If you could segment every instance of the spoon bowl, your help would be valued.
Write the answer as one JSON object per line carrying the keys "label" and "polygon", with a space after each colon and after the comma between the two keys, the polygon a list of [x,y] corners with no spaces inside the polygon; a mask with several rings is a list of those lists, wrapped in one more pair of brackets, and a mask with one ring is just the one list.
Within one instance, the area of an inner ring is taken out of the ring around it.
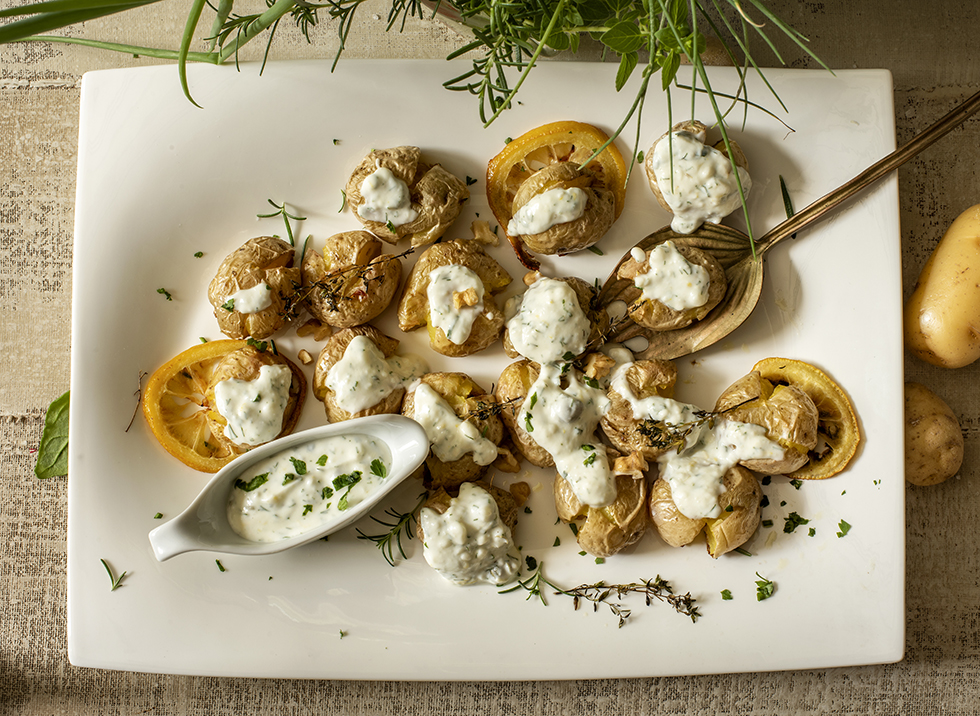
{"label": "spoon bowl", "polygon": [[[760,299],[764,275],[763,255],[778,243],[815,222],[844,202],[900,166],[955,128],[980,109],[980,91],[905,144],[841,186],[778,225],[755,242],[742,232],[723,225],[705,224],[691,234],[679,234],[666,227],[644,238],[635,246],[645,250],[671,239],[675,244],[692,246],[712,255],[724,268],[728,285],[724,299],[702,319],[680,329],[669,331],[658,331],[633,323],[628,312],[611,326],[605,340],[618,343],[641,336],[648,341],[647,348],[634,352],[637,359],[676,359],[707,347],[725,338],[748,319]],[[615,266],[599,293],[599,304],[605,308],[618,301],[631,305],[641,295],[630,280],[620,279],[617,274],[621,265],[632,257],[628,250]]]}
{"label": "spoon bowl", "polygon": [[[281,438],[250,451],[228,464],[215,475],[183,513],[148,533],[155,558],[162,562],[184,552],[205,551],[243,555],[270,555],[314,541],[345,528],[367,514],[395,488],[416,471],[429,453],[429,441],[423,428],[415,421],[401,415],[378,415],[317,427]],[[297,445],[339,435],[364,435],[377,438],[385,443],[391,453],[391,465],[381,486],[372,492],[362,501],[346,510],[341,518],[294,537],[273,542],[256,542],[248,540],[236,533],[229,522],[227,510],[230,493],[238,479],[259,461]]]}

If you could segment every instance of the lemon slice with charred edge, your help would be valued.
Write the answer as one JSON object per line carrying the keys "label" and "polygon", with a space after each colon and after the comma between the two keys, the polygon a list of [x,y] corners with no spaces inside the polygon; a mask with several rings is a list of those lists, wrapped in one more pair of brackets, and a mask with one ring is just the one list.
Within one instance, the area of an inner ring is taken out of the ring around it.
{"label": "lemon slice with charred edge", "polygon": [[[244,451],[233,448],[227,440],[213,439],[206,416],[211,408],[206,397],[208,389],[217,368],[226,356],[249,345],[243,340],[218,340],[200,344],[182,352],[155,371],[146,384],[142,402],[143,412],[154,436],[169,453],[193,469],[211,473],[216,472]],[[305,394],[305,378],[296,366],[280,355],[277,359],[291,368],[295,381],[300,380]],[[290,432],[295,426],[299,410],[294,410],[292,415],[287,415],[281,435]]]}
{"label": "lemon slice with charred edge", "polygon": [[773,357],[759,361],[753,368],[764,378],[775,384],[791,384],[803,390],[814,402],[818,410],[818,435],[821,440],[816,450],[809,453],[809,462],[803,467],[787,476],[796,479],[823,479],[831,477],[845,469],[855,454],[861,438],[857,418],[850,399],[841,387],[821,370],[810,364],[797,360]]}

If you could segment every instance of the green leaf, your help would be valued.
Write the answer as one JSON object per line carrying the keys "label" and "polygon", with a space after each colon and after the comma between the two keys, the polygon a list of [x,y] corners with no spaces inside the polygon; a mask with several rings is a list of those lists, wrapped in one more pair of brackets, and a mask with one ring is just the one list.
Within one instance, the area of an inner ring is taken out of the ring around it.
{"label": "green leaf", "polygon": [[68,467],[69,411],[70,390],[51,403],[47,411],[42,435],[38,450],[37,461],[35,467],[35,475],[40,479],[47,479],[53,477],[67,475]]}
{"label": "green leaf", "polygon": [[609,48],[621,55],[638,51],[643,44],[645,36],[636,24],[626,21],[619,21],[599,37],[600,41]]}
{"label": "green leaf", "polygon": [[105,9],[109,13],[114,12],[121,6],[126,6],[147,4],[160,0],[46,0],[48,1],[22,5],[0,10],[0,17],[8,17],[22,15],[32,15],[64,13],[87,10]]}
{"label": "green leaf", "polygon": [[142,0],[135,2],[114,4],[106,7],[82,7],[78,9],[52,12],[45,12],[0,26],[0,43],[8,43],[18,41],[39,34],[89,20],[136,8],[160,0]]}
{"label": "green leaf", "polygon": [[622,54],[616,78],[616,90],[619,91],[624,87],[636,66],[638,61],[638,54],[634,52]]}
{"label": "green leaf", "polygon": [[667,90],[676,76],[681,64],[680,55],[674,51],[666,54],[661,64],[661,68],[662,86],[663,90]]}

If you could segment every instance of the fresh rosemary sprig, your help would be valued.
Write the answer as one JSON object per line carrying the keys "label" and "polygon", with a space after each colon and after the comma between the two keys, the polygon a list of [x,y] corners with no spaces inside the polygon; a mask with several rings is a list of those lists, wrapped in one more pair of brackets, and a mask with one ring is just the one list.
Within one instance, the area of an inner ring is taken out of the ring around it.
{"label": "fresh rosemary sprig", "polygon": [[429,492],[423,492],[420,496],[418,502],[409,512],[401,513],[393,508],[386,509],[385,514],[395,521],[390,522],[371,516],[371,519],[383,526],[389,528],[387,532],[369,535],[357,528],[358,538],[374,542],[381,551],[385,559],[391,566],[395,566],[395,547],[402,560],[407,558],[401,540],[403,534],[407,534],[408,540],[412,539],[419,512],[429,496]]}
{"label": "fresh rosemary sprig", "polygon": [[659,576],[652,580],[643,579],[637,582],[608,585],[603,581],[590,584],[585,584],[569,589],[558,587],[546,578],[543,571],[544,563],[528,558],[528,566],[534,571],[525,579],[519,579],[515,585],[499,591],[502,595],[523,589],[528,592],[527,600],[536,596],[546,607],[548,603],[542,590],[542,584],[554,590],[554,594],[572,597],[574,609],[578,611],[583,601],[592,603],[594,612],[598,610],[600,605],[606,605],[618,620],[618,627],[622,628],[632,615],[632,610],[612,598],[622,599],[632,592],[644,595],[645,606],[651,606],[655,600],[668,604],[678,613],[688,616],[695,623],[701,615],[696,599],[689,592],[682,595],[675,594],[670,583]]}
{"label": "fresh rosemary sprig", "polygon": [[264,214],[257,214],[257,218],[273,218],[278,216],[282,216],[284,221],[287,234],[289,240],[290,246],[295,246],[293,231],[290,223],[290,219],[297,221],[305,221],[306,217],[297,216],[289,213],[287,209],[287,205],[285,201],[280,205],[276,203],[271,199],[267,199],[268,203],[278,210],[275,212]]}
{"label": "fresh rosemary sprig", "polygon": [[110,591],[114,591],[122,585],[122,582],[128,573],[124,571],[117,577],[114,575],[113,571],[105,559],[99,559],[111,580],[111,587]]}

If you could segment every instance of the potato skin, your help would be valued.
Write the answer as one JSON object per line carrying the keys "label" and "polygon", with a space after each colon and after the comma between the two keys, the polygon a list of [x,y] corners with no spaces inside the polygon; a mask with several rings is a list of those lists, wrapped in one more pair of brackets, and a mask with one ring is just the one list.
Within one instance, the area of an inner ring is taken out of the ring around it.
{"label": "potato skin", "polygon": [[[293,267],[294,249],[286,242],[276,237],[264,236],[250,239],[224,259],[209,285],[208,297],[220,330],[226,335],[235,339],[254,338],[260,340],[270,337],[285,327],[292,314],[292,300],[301,284],[301,272],[299,267]],[[229,296],[242,289],[251,288],[265,282],[271,289],[272,304],[263,310],[248,314],[222,308]]]}
{"label": "potato skin", "polygon": [[616,475],[617,497],[610,505],[598,508],[586,506],[577,499],[567,480],[556,474],[554,481],[554,492],[557,515],[566,523],[578,519],[585,518],[585,523],[577,529],[577,543],[586,551],[596,557],[609,557],[641,539],[649,524],[647,513],[647,497],[648,487],[646,478],[636,479],[627,475]]}
{"label": "potato skin", "polygon": [[303,301],[310,314],[326,325],[341,328],[364,324],[381,314],[390,303],[398,287],[401,275],[401,264],[399,259],[382,254],[382,242],[367,231],[348,231],[331,236],[326,240],[322,256],[311,250],[306,253],[302,263]]}
{"label": "potato skin", "polygon": [[504,327],[504,314],[494,300],[493,295],[500,292],[512,282],[512,278],[498,262],[488,255],[480,244],[472,240],[456,240],[432,245],[419,257],[409,276],[398,307],[399,328],[407,333],[429,323],[429,308],[427,292],[431,272],[441,266],[460,265],[475,271],[484,286],[484,310],[476,317],[469,338],[461,344],[456,344],[449,340],[442,329],[429,326],[430,347],[438,353],[452,357],[466,356],[483,350],[497,341]]}
{"label": "potato skin", "polygon": [[[607,394],[611,404],[600,420],[600,424],[604,433],[615,448],[625,454],[637,451],[647,460],[652,461],[664,453],[665,449],[654,447],[651,442],[640,430],[644,422],[634,417],[632,407],[626,399],[610,387]],[[672,398],[677,377],[677,370],[672,362],[659,360],[642,360],[634,363],[627,369],[626,377],[632,391],[637,398],[644,399],[654,395]]]}
{"label": "potato skin", "polygon": [[524,359],[506,366],[499,379],[494,394],[498,403],[502,404],[514,401],[510,406],[504,407],[501,411],[500,416],[510,435],[515,447],[523,457],[538,467],[550,467],[554,465],[553,457],[530,436],[518,422],[517,417],[530,388],[537,379],[540,372],[540,365],[529,360]]}
{"label": "potato skin", "polygon": [[966,366],[980,358],[980,205],[975,205],[959,215],[946,232],[922,270],[913,293],[905,307],[904,320],[906,348],[914,355],[924,361],[941,367],[956,368]]}
{"label": "potato skin", "polygon": [[928,486],[942,483],[959,471],[964,456],[964,440],[957,417],[942,399],[923,385],[913,382],[905,382],[905,475],[908,482],[915,485]]}

